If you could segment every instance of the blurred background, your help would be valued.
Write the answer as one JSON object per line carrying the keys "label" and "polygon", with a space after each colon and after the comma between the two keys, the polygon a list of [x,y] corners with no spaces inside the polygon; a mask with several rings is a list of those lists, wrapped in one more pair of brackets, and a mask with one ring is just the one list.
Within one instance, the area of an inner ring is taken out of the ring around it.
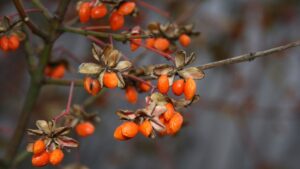
{"label": "blurred background", "polygon": [[[257,59],[253,61],[205,71],[206,77],[197,83],[201,100],[183,111],[186,124],[177,136],[152,139],[147,139],[140,135],[130,141],[122,142],[114,140],[113,135],[114,129],[121,123],[114,113],[117,109],[135,109],[145,106],[144,94],[139,95],[139,103],[131,106],[125,99],[124,91],[119,89],[106,92],[92,105],[88,108],[88,112],[98,112],[101,119],[94,135],[84,139],[77,138],[81,144],[79,149],[66,153],[64,162],[58,169],[75,162],[80,163],[92,169],[100,168],[111,169],[151,169],[155,168],[174,169],[298,169],[300,165],[300,89],[300,80],[299,76],[300,68],[300,48],[295,48],[271,56]],[[183,1],[169,0],[161,1],[157,0],[144,1],[170,14],[166,17],[137,3],[140,10],[140,17],[136,19],[129,19],[127,24],[128,28],[138,23],[144,28],[150,21],[186,23],[195,23],[195,30],[201,31],[201,36],[194,38],[192,44],[185,50],[197,53],[197,61],[193,64],[198,65],[242,54],[270,48],[300,39],[300,0],[225,0],[187,0]],[[29,77],[25,60],[24,48],[22,46],[18,51],[6,53],[0,52],[0,154],[3,158],[5,149],[12,135],[24,101],[24,97],[28,89]],[[83,78],[76,71],[80,62],[93,60],[91,56],[91,43],[83,36],[66,33],[55,44],[52,60],[63,58],[67,60],[71,67],[65,79]],[[69,86],[47,86],[44,87],[28,123],[30,128],[35,128],[34,121],[38,119],[50,119],[66,107]],[[168,62],[150,51],[136,63],[141,66],[149,63]],[[127,43],[114,42],[118,49],[132,59],[145,52],[142,48],[135,52],[131,52]],[[11,1],[0,1],[0,16],[17,13]],[[81,103],[89,96],[83,89],[76,87],[74,95],[73,103]],[[75,5],[77,1],[73,0],[68,9],[67,19],[76,16]],[[58,0],[48,1],[40,0],[51,10],[55,10]],[[29,156],[23,160],[18,168],[31,168],[31,160]],[[43,24],[43,17],[36,13],[31,15],[34,21]],[[42,46],[39,39],[31,36],[33,45],[38,48]],[[27,142],[30,138],[25,135],[19,152],[24,150]],[[30,0],[23,0],[26,8],[32,8]],[[108,23],[105,18],[100,24]]]}

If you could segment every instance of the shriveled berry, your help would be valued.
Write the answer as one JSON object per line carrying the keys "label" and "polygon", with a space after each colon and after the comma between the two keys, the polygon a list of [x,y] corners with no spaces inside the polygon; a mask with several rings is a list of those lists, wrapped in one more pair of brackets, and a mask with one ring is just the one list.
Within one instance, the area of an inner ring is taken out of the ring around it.
{"label": "shriveled berry", "polygon": [[35,154],[41,154],[42,153],[46,150],[46,146],[43,140],[38,140],[34,142],[33,147],[33,154],[37,155]]}
{"label": "shriveled berry", "polygon": [[151,88],[151,86],[147,84],[151,84],[151,82],[149,81],[145,81],[148,83],[139,83],[139,88],[144,92],[148,92]]}
{"label": "shriveled berry", "polygon": [[169,40],[168,40],[164,38],[157,38],[154,43],[154,48],[159,49],[157,50],[163,51],[167,50],[169,48],[170,44]]}
{"label": "shriveled berry", "polygon": [[150,48],[153,48],[154,47],[155,39],[156,38],[150,38],[146,39],[146,46]]}
{"label": "shriveled berry", "polygon": [[181,114],[177,112],[178,113],[175,113],[168,123],[167,126],[167,134],[175,134],[181,129],[183,122],[183,116]]}
{"label": "shriveled berry", "polygon": [[32,165],[35,167],[41,167],[46,166],[49,162],[49,153],[46,151],[42,152],[44,153],[33,155],[32,160]]}
{"label": "shriveled berry", "polygon": [[133,104],[134,104],[136,103],[138,98],[138,94],[136,90],[133,86],[128,86],[126,89],[126,98],[128,101],[129,102]]}
{"label": "shriveled berry", "polygon": [[19,37],[15,35],[11,35],[9,38],[9,44],[8,42],[9,49],[14,51],[14,50],[18,49],[20,42]]}
{"label": "shriveled berry", "polygon": [[55,166],[60,164],[62,161],[64,157],[64,154],[62,150],[60,149],[56,149],[54,150],[50,153],[49,162],[53,165]]}
{"label": "shriveled berry", "polygon": [[180,34],[179,40],[180,44],[185,47],[186,47],[191,43],[191,39],[188,35],[184,34],[182,34],[181,36]]}
{"label": "shriveled berry", "polygon": [[103,82],[106,87],[112,89],[118,86],[118,81],[119,81],[117,76],[116,73],[112,72],[106,72],[103,77]]}
{"label": "shriveled berry", "polygon": [[0,40],[0,46],[3,51],[8,51],[9,49],[9,41],[8,37],[4,35],[4,37],[3,35],[1,39]]}
{"label": "shriveled berry", "polygon": [[178,96],[179,96],[184,92],[184,88],[185,84],[183,79],[178,79],[180,80],[177,80],[173,83],[172,88],[173,93]]}
{"label": "shriveled berry", "polygon": [[185,83],[184,89],[185,99],[188,100],[192,100],[196,93],[197,87],[195,82],[193,78],[188,78]]}
{"label": "shriveled berry", "polygon": [[96,79],[94,79],[90,77],[86,77],[85,79],[84,77],[84,87],[86,91],[90,94],[95,95],[99,93],[101,89],[101,87],[100,82]]}
{"label": "shriveled berry", "polygon": [[100,5],[93,7],[91,11],[91,17],[94,19],[99,19],[103,17],[107,14],[107,9],[105,5],[104,4],[100,4]]}
{"label": "shriveled berry", "polygon": [[173,116],[175,112],[173,105],[171,103],[167,103],[165,106],[167,110],[167,111],[163,113],[165,114],[163,114],[166,121],[169,121]]}
{"label": "shriveled berry", "polygon": [[114,13],[113,11],[109,19],[111,29],[114,30],[118,30],[122,28],[124,24],[125,20],[124,22],[124,16],[115,11]]}
{"label": "shriveled berry", "polygon": [[139,130],[145,137],[149,137],[152,132],[153,128],[150,122],[148,121],[150,120],[146,120],[142,122],[139,126]]}
{"label": "shriveled berry", "polygon": [[126,2],[122,3],[118,10],[118,13],[122,15],[127,15],[131,14],[134,10],[136,6],[135,2]]}
{"label": "shriveled berry", "polygon": [[164,94],[168,94],[167,93],[169,89],[169,80],[167,75],[162,75],[158,78],[157,87],[160,93]]}
{"label": "shriveled berry", "polygon": [[132,138],[136,136],[138,132],[138,128],[139,128],[137,124],[133,122],[124,122],[122,125],[122,135],[128,138]]}
{"label": "shriveled berry", "polygon": [[85,137],[89,136],[93,134],[95,130],[95,128],[93,124],[89,122],[81,122],[83,123],[79,123],[76,127],[76,132],[79,136],[84,137]]}
{"label": "shriveled berry", "polygon": [[89,2],[85,2],[81,4],[79,10],[79,18],[81,23],[85,23],[89,21],[91,13],[91,6]]}
{"label": "shriveled berry", "polygon": [[114,132],[114,138],[121,141],[126,140],[128,139],[122,134],[122,129],[123,125],[121,125],[117,127]]}

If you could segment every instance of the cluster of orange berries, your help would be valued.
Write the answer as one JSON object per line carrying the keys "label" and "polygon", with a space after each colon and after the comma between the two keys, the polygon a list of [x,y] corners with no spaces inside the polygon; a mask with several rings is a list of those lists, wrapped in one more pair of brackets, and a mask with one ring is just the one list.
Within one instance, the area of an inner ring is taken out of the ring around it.
{"label": "cluster of orange berries", "polygon": [[[167,38],[159,37],[157,38],[148,38],[146,41],[146,46],[150,48],[154,48],[161,51],[168,51],[168,50],[170,46],[170,42]],[[191,42],[191,38],[186,34],[181,34],[179,38],[179,42],[183,47],[187,47]]]}
{"label": "cluster of orange berries", "polygon": [[14,51],[19,48],[20,42],[20,38],[16,35],[13,34],[9,36],[3,35],[0,39],[0,46],[3,51]]}
{"label": "cluster of orange berries", "polygon": [[166,112],[162,114],[159,118],[160,122],[165,125],[166,129],[161,132],[160,134],[165,135],[173,135],[177,133],[181,128],[183,123],[183,116],[178,112],[176,112],[172,104],[170,103],[168,103],[164,106],[166,106],[167,110]]}
{"label": "cluster of orange berries", "polygon": [[62,150],[58,148],[50,152],[47,151],[46,146],[43,140],[38,140],[34,142],[32,149],[33,154],[32,159],[32,165],[36,167],[41,167],[45,166],[50,163],[50,164],[55,166],[60,164],[62,161],[64,157],[64,154]]}
{"label": "cluster of orange berries", "polygon": [[82,137],[86,137],[92,135],[94,133],[95,129],[95,127],[91,122],[85,121],[86,122],[82,122],[76,125],[75,130],[78,135]]}
{"label": "cluster of orange berries", "polygon": [[[186,101],[187,100],[192,100],[196,93],[197,88],[196,83],[194,79],[190,77],[190,78],[183,80],[185,79],[180,79],[173,82],[172,86],[172,90],[175,95],[178,96],[182,95],[184,93]],[[170,84],[169,79],[167,75],[160,75],[159,79],[158,77],[157,87],[160,93],[165,94],[167,94],[169,90],[170,86]]]}
{"label": "cluster of orange berries", "polygon": [[56,63],[54,64],[48,64],[45,69],[44,72],[45,76],[56,79],[60,79],[64,77],[67,65],[63,63]]}
{"label": "cluster of orange berries", "polygon": [[[84,2],[79,5],[79,17],[81,22],[84,23],[89,22],[90,18],[95,19],[99,19],[105,17],[108,11],[107,6],[103,3],[95,3],[95,4],[91,2]],[[124,16],[129,15],[134,11],[136,6],[135,2],[129,2],[125,1],[120,3],[117,7],[111,14],[109,20],[111,29],[114,30],[118,30],[122,28],[124,26],[125,22]]]}

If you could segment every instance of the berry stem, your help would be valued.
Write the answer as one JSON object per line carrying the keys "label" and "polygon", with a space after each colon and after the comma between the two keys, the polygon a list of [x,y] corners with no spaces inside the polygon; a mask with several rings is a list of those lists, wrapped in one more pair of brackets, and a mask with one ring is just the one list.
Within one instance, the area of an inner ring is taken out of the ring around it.
{"label": "berry stem", "polygon": [[144,1],[140,0],[137,1],[139,4],[140,5],[153,11],[156,13],[160,14],[160,15],[165,17],[168,18],[170,17],[170,14],[167,12],[163,11],[160,9]]}
{"label": "berry stem", "polygon": [[98,45],[103,47],[107,45],[106,43],[97,38],[93,36],[87,36],[87,38],[91,40],[97,44]]}
{"label": "berry stem", "polygon": [[154,48],[146,46],[145,44],[141,43],[140,44],[136,43],[135,43],[132,41],[132,43],[136,44],[141,46],[147,49],[160,55],[166,58],[167,59],[173,61],[171,62],[175,62],[174,58],[170,55],[166,53],[160,51]]}
{"label": "berry stem", "polygon": [[101,29],[99,30],[106,29],[108,30],[111,29],[110,26],[106,25],[102,25],[104,26],[87,26],[81,27],[81,29],[88,30],[98,30]]}
{"label": "berry stem", "polygon": [[122,75],[134,80],[145,84],[151,87],[152,89],[152,90],[156,88],[155,86],[150,83],[149,83],[141,78],[138,77],[130,74],[126,74],[124,72]]}

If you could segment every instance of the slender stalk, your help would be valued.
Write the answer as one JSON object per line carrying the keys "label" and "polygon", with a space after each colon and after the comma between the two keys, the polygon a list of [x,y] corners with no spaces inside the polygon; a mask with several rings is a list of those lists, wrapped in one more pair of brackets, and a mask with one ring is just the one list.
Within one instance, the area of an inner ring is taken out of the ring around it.
{"label": "slender stalk", "polygon": [[52,15],[50,12],[40,1],[41,0],[32,0],[32,3],[43,12],[44,16],[49,20],[54,17]]}
{"label": "slender stalk", "polygon": [[45,80],[43,81],[45,85],[55,85],[66,86],[70,85],[70,82],[72,81],[74,82],[74,86],[78,87],[82,87],[83,85],[83,80],[70,80],[61,79],[57,79],[45,78],[47,79],[43,79]]}

